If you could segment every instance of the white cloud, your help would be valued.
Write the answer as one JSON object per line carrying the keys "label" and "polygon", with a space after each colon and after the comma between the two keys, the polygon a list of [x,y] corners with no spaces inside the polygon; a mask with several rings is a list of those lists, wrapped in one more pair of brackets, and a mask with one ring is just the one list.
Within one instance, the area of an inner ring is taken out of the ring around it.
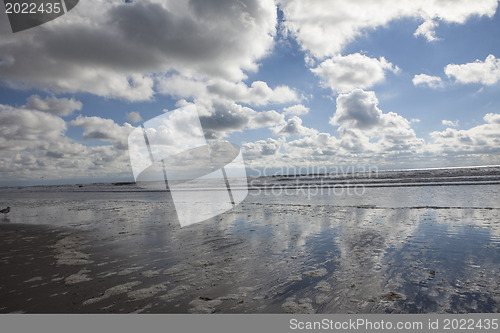
{"label": "white cloud", "polygon": [[[325,162],[329,164],[334,161],[338,161],[340,150],[338,143],[338,139],[327,133],[316,133],[308,136],[304,136],[288,142],[282,136],[277,140],[272,139],[262,140],[244,144],[245,163],[252,168],[278,168],[275,170],[296,170],[295,166],[308,165],[314,165]],[[341,163],[345,163],[344,159]]]}
{"label": "white cloud", "polygon": [[142,121],[142,118],[139,112],[135,112],[135,111],[127,114],[127,120],[128,120],[134,123],[137,123]]}
{"label": "white cloud", "polygon": [[412,81],[415,86],[426,86],[432,88],[436,88],[441,87],[443,86],[443,82],[441,78],[440,77],[432,76],[425,74],[418,74],[420,75],[415,75]]}
{"label": "white cloud", "polygon": [[[337,109],[329,123],[339,127],[334,135],[303,126],[298,116],[309,113],[309,108],[301,104],[300,92],[286,86],[270,86],[264,81],[243,82],[248,73],[258,69],[260,60],[272,50],[276,26],[276,6],[272,0],[165,1],[147,0],[126,4],[120,2],[89,0],[80,4],[69,14],[45,25],[13,36],[5,23],[0,25],[0,76],[3,84],[19,88],[38,88],[52,93],[81,92],[133,101],[152,99],[157,92],[188,100],[180,100],[178,105],[194,103],[197,107],[208,138],[217,139],[245,129],[268,128],[280,137],[246,143],[243,147],[247,158],[263,161],[300,162],[318,161],[343,163],[364,161],[392,163],[397,158],[437,156],[443,152],[457,156],[486,152],[489,156],[498,156],[500,115],[491,113],[484,116],[485,123],[467,130],[448,129],[432,133],[433,143],[427,144],[416,136],[410,125],[419,119],[408,120],[396,113],[381,111],[375,93],[364,90],[384,81],[387,72],[397,72],[398,68],[384,58],[374,59],[360,54],[340,55],[345,46],[357,37],[391,21],[411,17],[423,22],[414,33],[430,41],[439,39],[435,32],[439,22],[463,23],[474,15],[492,17],[497,7],[497,0],[471,1],[367,1],[315,1],[283,0],[280,5],[285,15],[285,26],[306,52],[307,64],[324,85],[338,92]],[[0,106],[0,170],[24,177],[40,172],[58,177],[77,173],[90,176],[130,173],[125,141],[133,126],[98,117],[81,117],[67,123],[62,117],[82,109],[82,103],[72,99],[33,95],[23,107]],[[498,59],[491,55],[483,61],[460,65],[449,64],[445,69],[446,75],[461,83],[496,84],[500,79]],[[101,141],[98,146],[84,146],[64,135],[68,125],[84,128],[83,138]],[[413,78],[413,85],[435,88],[445,85],[440,77],[421,74]],[[285,103],[297,104],[289,107],[271,107],[284,112],[253,110],[257,106]],[[126,116],[130,122],[141,122],[140,113],[132,112]],[[452,126],[455,122],[445,121],[445,125]]]}
{"label": "white cloud", "polygon": [[493,85],[500,81],[500,60],[493,55],[489,54],[484,61],[476,60],[476,62],[457,65],[458,64],[450,64],[446,66],[444,70],[447,76],[455,78],[456,82],[465,84],[470,83],[478,83],[486,85]]}
{"label": "white cloud", "polygon": [[42,140],[54,140],[61,136],[66,131],[67,127],[63,119],[55,115],[39,111],[22,109],[0,104],[0,151],[5,150],[21,150],[33,148]]}
{"label": "white cloud", "polygon": [[297,104],[292,106],[283,108],[284,114],[287,115],[304,115],[308,113],[309,112],[309,108],[301,104]]}
{"label": "white cloud", "polygon": [[115,179],[130,179],[130,170],[128,156],[125,150],[117,150],[112,145],[89,147],[76,143],[66,137],[61,137],[56,141],[38,140],[36,149],[32,149],[20,151],[7,151],[0,156],[0,168],[4,176],[1,183],[5,183],[12,179],[18,182],[25,180],[30,181],[42,179],[47,180],[62,180],[67,183],[69,179],[76,180],[109,181],[111,175]]}
{"label": "white cloud", "polygon": [[[468,0],[452,1],[433,0],[425,1],[402,0],[395,2],[391,0],[371,1],[359,0],[355,1],[349,0],[330,1],[326,0],[307,1],[303,0],[281,0],[280,7],[284,13],[285,22],[284,23],[290,34],[295,36],[301,47],[315,57],[321,59],[330,56],[334,56],[342,51],[347,44],[366,31],[385,25],[391,21],[404,18],[420,18],[426,21],[432,20],[436,22],[441,21],[449,23],[463,23],[468,19],[475,16],[484,16],[493,17],[498,4],[496,0],[485,0],[472,2]],[[431,29],[426,29],[430,33]]]}
{"label": "white cloud", "polygon": [[159,93],[166,94],[179,98],[190,98],[206,94],[207,93],[206,86],[208,84],[201,79],[190,78],[179,74],[173,74],[175,75],[157,77],[157,89]]}
{"label": "white cloud", "polygon": [[118,125],[111,119],[106,119],[94,116],[90,117],[79,116],[74,120],[70,121],[69,125],[84,129],[83,136],[84,139],[94,139],[112,143],[115,148],[123,150],[128,148],[128,136],[134,127],[127,123],[122,126]]}
{"label": "white cloud", "polygon": [[344,94],[340,94],[337,98],[337,109],[334,115],[330,120],[330,123],[335,126],[337,125],[346,127],[362,129],[370,129],[380,124],[382,115],[382,111],[377,107],[378,103],[375,93],[370,91],[366,92],[360,89],[357,89],[352,92]]}
{"label": "white cloud", "polygon": [[370,137],[365,133],[359,129],[341,126],[338,130],[339,138],[340,136],[339,146],[343,148],[344,152],[349,152],[349,154],[374,153],[377,151],[376,146],[370,142]]}
{"label": "white cloud", "polygon": [[[221,79],[212,79],[208,80],[180,75],[174,75],[169,77],[163,77],[159,85],[161,93],[183,98],[177,102],[176,106],[180,107],[195,103],[207,139],[217,139],[225,137],[232,132],[241,131],[245,128],[252,129],[275,126],[284,122],[284,115],[273,110],[257,112],[251,108],[237,103],[243,103],[252,106],[262,106],[268,104],[295,102],[300,100],[296,92],[287,86],[278,86],[274,88],[269,87],[265,81],[254,81],[249,87],[243,82],[233,82]],[[192,99],[192,103],[184,98]]]}
{"label": "white cloud", "polygon": [[207,87],[208,93],[217,95],[224,98],[252,105],[264,105],[270,103],[280,103],[295,102],[300,100],[295,91],[286,86],[279,86],[273,89],[268,86],[266,82],[260,81],[254,81],[249,88],[244,82],[234,83],[228,81],[216,80],[215,82],[209,83]]}
{"label": "white cloud", "polygon": [[158,89],[160,93],[169,95],[180,98],[197,98],[227,100],[244,103],[254,106],[260,106],[270,104],[278,104],[296,102],[301,99],[298,95],[296,91],[287,86],[278,86],[274,88],[269,87],[267,83],[262,81],[253,81],[249,88],[244,82],[236,82],[220,79],[215,79],[191,78],[180,75],[174,75],[170,76],[165,76],[158,79]]}
{"label": "white cloud", "polygon": [[485,115],[483,119],[488,123],[493,124],[500,124],[500,114],[489,113]]}
{"label": "white cloud", "polygon": [[291,141],[283,145],[292,163],[293,160],[306,160],[313,161],[316,159],[328,160],[341,154],[341,145],[338,139],[328,133],[316,133],[314,134]]}
{"label": "white cloud", "polygon": [[500,114],[488,113],[483,118],[486,123],[466,130],[459,130],[451,128],[447,128],[443,131],[439,131],[431,132],[430,134],[434,141],[433,145],[428,147],[436,153],[445,153],[455,155],[466,155],[483,154],[485,158],[489,154],[493,154],[492,158],[500,152]]}
{"label": "white cloud", "polygon": [[162,78],[161,92],[177,97],[184,97],[176,103],[177,108],[192,104],[196,106],[207,139],[217,139],[222,138],[233,132],[241,131],[246,128],[251,129],[266,127],[273,127],[284,122],[284,115],[273,110],[267,111],[256,111],[250,107],[244,106],[238,103],[261,106],[268,104],[294,102],[300,99],[295,91],[285,86],[269,87],[264,81],[255,81],[249,86],[242,82],[233,82],[221,79],[213,79],[209,80],[179,75]]}
{"label": "white cloud", "polygon": [[458,120],[453,121],[449,120],[442,120],[442,124],[446,126],[453,127],[457,127],[459,122]]}
{"label": "white cloud", "polygon": [[249,123],[248,128],[255,128],[270,127],[283,122],[285,117],[281,114],[273,110],[268,111],[264,111],[252,113]]}
{"label": "white cloud", "polygon": [[329,87],[334,91],[349,91],[358,88],[367,88],[371,87],[375,84],[381,82],[385,79],[385,71],[397,72],[399,70],[397,66],[394,66],[383,57],[377,60],[358,53],[345,56],[337,55],[322,62],[318,67],[311,69],[311,71],[320,77],[323,85]]}
{"label": "white cloud", "polygon": [[268,140],[261,140],[254,142],[247,143],[243,143],[242,148],[243,153],[245,158],[251,160],[265,156],[274,155],[278,153],[280,149],[282,142],[271,138],[266,139]]}
{"label": "white cloud", "polygon": [[25,107],[28,109],[42,111],[54,114],[56,115],[65,116],[69,115],[75,111],[81,110],[83,104],[79,101],[72,99],[65,98],[47,97],[43,99],[38,95],[33,95],[27,98],[27,103]]}
{"label": "white cloud", "polygon": [[[275,128],[275,134],[289,134],[280,136],[280,140],[289,140],[280,142],[280,152],[266,155],[259,152],[259,148],[268,141],[260,141],[247,145],[252,153],[246,156],[248,164],[254,167],[280,166],[287,165],[330,165],[334,163],[344,164],[348,163],[378,165],[401,163],[407,163],[408,159],[420,156],[425,152],[425,143],[423,139],[417,138],[408,120],[393,112],[384,113],[378,107],[378,101],[374,93],[358,89],[348,93],[340,94],[337,99],[337,111],[331,119],[332,125],[339,125],[336,137],[328,133],[320,133],[313,129],[303,128],[300,118],[292,117],[285,125],[281,125]],[[298,139],[290,140],[293,136],[290,134],[298,134],[302,136]]]}
{"label": "white cloud", "polygon": [[195,0],[175,1],[146,0],[127,3],[112,1],[88,0],[80,2],[70,13],[44,25],[42,29],[32,29],[13,35],[6,24],[1,25],[0,59],[8,59],[0,64],[0,73],[3,83],[13,87],[32,87],[55,92],[88,92],[99,96],[123,98],[132,101],[150,99],[155,92],[154,83],[155,75],[173,71],[186,74],[239,80],[246,77],[245,72],[258,70],[258,60],[267,55],[272,48],[276,31],[276,6],[272,0],[249,0],[244,2]]}
{"label": "white cloud", "polygon": [[338,142],[336,138],[327,133],[315,133],[315,134],[289,142],[288,144],[291,146],[303,148],[322,147],[331,146],[329,147],[335,146]]}
{"label": "white cloud", "polygon": [[[364,150],[399,151],[410,151],[421,147],[425,142],[417,137],[408,120],[394,112],[383,113],[378,107],[378,100],[374,92],[357,89],[349,93],[341,94],[337,97],[337,109],[334,115],[330,120],[330,124],[336,126],[340,126],[338,131],[341,138],[348,141],[349,149]],[[377,139],[377,148],[374,148],[369,139]],[[357,145],[363,143],[363,148]]]}
{"label": "white cloud", "polygon": [[[67,124],[60,116],[46,112],[26,109],[26,105],[18,108],[6,105],[0,105],[0,170],[3,176],[1,182],[6,183],[10,178],[16,181],[44,179],[85,179],[102,180],[109,179],[109,175],[126,178],[130,176],[130,169],[128,165],[128,155],[126,150],[118,148],[118,138],[109,139],[116,144],[94,147],[85,146],[66,136]],[[102,122],[103,127],[110,128],[113,133],[118,125],[112,122]]]}
{"label": "white cloud", "polygon": [[256,111],[251,108],[243,106],[229,100],[222,100],[207,98],[208,99],[200,98],[191,103],[181,99],[176,105],[178,107],[194,104],[196,106],[205,135],[206,139],[219,139],[224,137],[233,132],[241,131],[246,128],[253,129],[267,127],[273,127],[284,122],[284,115],[273,110],[267,111]]}
{"label": "white cloud", "polygon": [[303,136],[304,135],[312,135],[318,133],[318,131],[314,129],[308,128],[302,125],[302,119],[296,116],[291,117],[283,126],[277,126],[273,131],[275,135],[280,135],[284,136],[297,135]]}
{"label": "white cloud", "polygon": [[433,20],[425,20],[417,29],[414,34],[415,37],[422,36],[423,36],[430,42],[431,42],[439,40],[440,39],[436,37],[436,34],[434,29],[438,26],[437,22]]}

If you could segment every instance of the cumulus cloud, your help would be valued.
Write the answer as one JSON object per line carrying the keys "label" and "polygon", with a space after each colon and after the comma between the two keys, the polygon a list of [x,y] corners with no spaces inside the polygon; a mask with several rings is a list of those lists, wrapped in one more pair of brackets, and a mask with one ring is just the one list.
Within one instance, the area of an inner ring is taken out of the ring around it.
{"label": "cumulus cloud", "polygon": [[[295,37],[303,49],[318,59],[334,56],[341,52],[347,44],[366,31],[385,25],[391,21],[404,18],[420,18],[426,21],[453,23],[462,24],[471,17],[483,16],[494,17],[498,4],[497,0],[485,0],[472,2],[467,0],[453,1],[442,1],[438,0],[424,1],[403,0],[395,2],[390,0],[375,1],[366,1],[360,0],[356,1],[346,0],[335,1],[323,0],[314,1],[298,0],[285,0],[280,2],[280,7],[284,13],[285,20],[284,24],[289,33]],[[419,29],[421,33],[434,37],[432,24],[428,23]]]}
{"label": "cumulus cloud", "polygon": [[[332,125],[338,126],[336,136],[329,133],[320,133],[316,130],[305,128],[299,117],[295,116],[290,119],[284,124],[276,127],[274,133],[280,136],[280,154],[262,154],[261,148],[270,142],[261,140],[247,145],[249,152],[247,162],[253,166],[277,166],[285,164],[297,165],[304,164],[310,165],[326,163],[356,163],[385,164],[389,159],[391,163],[405,163],[410,156],[421,156],[427,151],[424,140],[417,137],[408,120],[393,112],[384,113],[378,106],[378,100],[374,92],[357,89],[352,92],[341,94],[337,97],[337,109],[331,120]],[[301,136],[291,141],[293,134]]]}
{"label": "cumulus cloud", "polygon": [[20,109],[5,105],[0,105],[0,150],[21,150],[35,147],[40,141],[45,139],[54,140],[63,134],[67,128],[65,121],[61,118],[55,115],[40,111]]}
{"label": "cumulus cloud", "polygon": [[[397,150],[404,151],[421,147],[424,143],[422,139],[418,139],[408,120],[394,112],[383,113],[378,107],[378,100],[374,92],[357,89],[349,93],[341,94],[337,97],[337,108],[335,114],[330,120],[330,125],[339,126],[339,134],[341,138],[348,139],[352,150],[354,146],[353,142],[359,143],[363,143],[367,150],[373,149],[368,138],[377,138],[377,149],[384,150]],[[355,149],[361,150],[360,146]]]}
{"label": "cumulus cloud", "polygon": [[[413,18],[423,23],[416,28],[415,36],[422,36],[429,41],[439,40],[435,30],[441,22],[463,23],[473,16],[493,16],[497,7],[497,0],[467,1],[388,1],[321,1],[283,0],[279,5],[284,13],[284,27],[306,53],[307,64],[325,86],[338,93],[336,111],[329,122],[337,128],[335,133],[325,133],[303,126],[300,116],[309,112],[299,91],[286,86],[272,85],[262,81],[244,81],[249,73],[258,70],[260,60],[272,51],[276,29],[276,4],[271,0],[216,1],[196,0],[174,1],[148,0],[132,2],[86,0],[67,15],[42,26],[12,36],[7,24],[0,24],[0,83],[15,88],[33,88],[51,92],[49,97],[31,96],[24,107],[0,105],[0,170],[21,177],[29,177],[35,173],[61,176],[78,173],[89,176],[130,173],[126,145],[128,135],[133,127],[127,123],[120,125],[110,119],[80,116],[68,123],[62,118],[82,109],[82,103],[72,98],[56,98],[53,94],[79,92],[134,101],[151,99],[158,93],[181,99],[177,105],[196,104],[207,139],[219,139],[245,129],[269,128],[278,137],[243,144],[243,151],[247,160],[291,162],[325,161],[330,163],[369,160],[370,164],[385,158],[392,164],[391,156],[428,156],[434,154],[478,154],[482,152],[498,157],[500,115],[491,113],[484,116],[485,123],[467,130],[451,128],[431,133],[432,143],[428,145],[414,133],[409,120],[394,112],[382,112],[374,92],[364,90],[384,81],[388,72],[397,72],[399,68],[382,57],[375,60],[359,53],[341,56],[345,46],[364,33],[398,19]],[[462,65],[449,64],[445,69],[446,75],[460,83],[496,84],[500,79],[498,59],[491,55],[484,60]],[[435,88],[445,85],[440,77],[421,74],[413,78],[413,85]],[[64,135],[68,126],[83,128],[83,139],[100,140],[85,146]],[[143,121],[138,112],[130,112],[126,118],[133,123]],[[283,113],[261,109],[269,105]],[[445,126],[452,126],[456,122],[444,121]],[[272,104],[295,104],[287,107]]]}
{"label": "cumulus cloud", "polygon": [[377,151],[374,144],[370,142],[370,137],[365,133],[359,129],[340,126],[338,132],[340,138],[339,142],[339,146],[343,148],[343,150],[350,153],[350,154],[373,153]]}
{"label": "cumulus cloud", "polygon": [[[160,92],[182,98],[177,104],[178,107],[195,104],[200,116],[200,120],[204,129],[206,138],[211,139],[223,138],[232,132],[240,131],[246,128],[251,129],[276,126],[284,121],[284,116],[273,110],[267,111],[256,111],[250,107],[241,105],[246,104],[250,106],[261,106],[270,104],[295,102],[301,100],[296,92],[287,86],[279,86],[272,88],[262,81],[255,81],[249,86],[242,82],[236,82],[220,79],[212,79],[208,80],[180,75],[175,75],[161,79]],[[192,100],[192,102],[186,100],[186,98]]]}
{"label": "cumulus cloud", "polygon": [[283,108],[284,114],[287,115],[304,115],[308,113],[309,112],[309,108],[301,104],[297,104],[292,106]]}
{"label": "cumulus cloud", "polygon": [[414,34],[415,37],[422,36],[423,36],[430,42],[431,42],[439,40],[440,39],[436,37],[435,29],[438,25],[437,21],[431,20],[426,20],[418,27]]}
{"label": "cumulus cloud", "polygon": [[[75,178],[101,180],[108,179],[111,174],[117,177],[129,178],[128,155],[125,149],[117,149],[118,145],[90,146],[81,145],[65,135],[69,124],[59,116],[48,112],[28,109],[24,106],[18,108],[7,105],[0,105],[0,169],[3,175],[2,182],[6,183],[10,179],[17,181],[39,179],[62,179]],[[116,124],[112,122],[105,122],[104,126],[114,132]],[[117,134],[109,135],[109,140],[118,143]]]}
{"label": "cumulus cloud", "polygon": [[157,78],[157,89],[159,93],[173,96],[179,98],[190,98],[207,94],[206,82],[202,79],[191,78],[183,75],[177,74],[167,75],[161,76]]}
{"label": "cumulus cloud", "polygon": [[284,115],[273,110],[267,111],[256,111],[251,108],[240,105],[232,101],[207,98],[208,99],[200,98],[191,103],[181,99],[176,105],[178,107],[194,104],[196,106],[204,132],[206,138],[210,140],[222,138],[233,132],[241,131],[245,128],[252,129],[267,127],[273,127],[284,122]]}
{"label": "cumulus cloud", "polygon": [[498,154],[500,151],[500,114],[488,113],[483,118],[485,123],[466,130],[460,130],[448,128],[443,131],[439,131],[431,132],[430,134],[434,141],[434,145],[430,146],[436,153],[459,154]]}
{"label": "cumulus cloud", "polygon": [[393,65],[382,56],[379,60],[357,53],[344,56],[338,55],[328,59],[321,63],[318,67],[311,69],[311,71],[320,77],[323,86],[329,87],[334,91],[349,91],[358,88],[367,88],[371,87],[375,84],[381,82],[385,79],[385,71],[398,72],[398,67]]}
{"label": "cumulus cloud", "polygon": [[74,120],[70,121],[68,124],[75,127],[84,128],[83,137],[85,139],[94,139],[112,143],[114,147],[123,150],[128,148],[128,136],[134,127],[127,123],[121,126],[112,120],[94,116],[90,117],[79,116]]}
{"label": "cumulus cloud", "polygon": [[284,120],[283,115],[273,110],[268,111],[263,111],[259,112],[251,113],[251,116],[248,127],[253,129],[256,128],[270,127],[283,122]]}
{"label": "cumulus cloud", "polygon": [[198,0],[172,1],[151,0],[127,2],[89,0],[82,2],[68,14],[37,28],[13,35],[6,24],[1,25],[0,59],[8,59],[1,62],[0,73],[3,83],[13,87],[32,87],[57,92],[87,92],[101,96],[122,98],[133,101],[150,99],[155,92],[155,74],[175,71],[210,77],[220,77],[232,80],[239,80],[246,77],[246,72],[258,70],[258,61],[271,50],[276,30],[276,6],[272,0],[250,0],[235,2],[229,0],[215,1]]}
{"label": "cumulus cloud", "polygon": [[334,115],[330,120],[330,123],[335,126],[341,126],[362,129],[370,129],[380,124],[382,115],[382,111],[378,107],[378,100],[374,92],[369,91],[367,92],[360,89],[357,89],[352,92],[345,94],[340,94],[337,98],[337,109]]}
{"label": "cumulus cloud", "polygon": [[258,158],[265,156],[273,155],[277,154],[281,146],[282,142],[279,141],[272,138],[268,138],[267,140],[259,140],[255,142],[243,143],[242,148],[243,153],[245,158],[250,160]]}
{"label": "cumulus cloud", "polygon": [[73,99],[63,98],[57,98],[53,96],[47,97],[43,99],[38,95],[33,95],[27,98],[27,103],[25,107],[28,109],[37,110],[46,112],[61,116],[65,116],[69,115],[75,111],[81,110],[83,104],[79,101]]}
{"label": "cumulus cloud", "polygon": [[412,78],[412,83],[416,86],[426,86],[432,88],[436,88],[441,87],[443,86],[443,82],[441,78],[436,76],[432,76],[425,74],[418,74],[420,75],[415,75],[413,79]]}
{"label": "cumulus cloud", "polygon": [[127,114],[127,120],[128,120],[134,123],[137,123],[142,121],[142,118],[139,112],[135,112],[135,111]]}
{"label": "cumulus cloud", "polygon": [[235,83],[237,84],[227,81],[218,80],[208,85],[207,89],[209,93],[217,95],[221,97],[252,105],[264,105],[270,103],[282,103],[298,101],[299,99],[295,91],[286,86],[279,86],[273,89],[268,86],[266,82],[258,81],[253,82],[249,88],[244,82]]}
{"label": "cumulus cloud", "polygon": [[477,60],[475,62],[457,65],[458,64],[450,64],[446,66],[444,70],[446,75],[451,78],[452,77],[459,83],[467,84],[468,83],[478,83],[486,85],[493,85],[500,81],[500,60],[491,54],[486,57],[485,61]]}
{"label": "cumulus cloud", "polygon": [[158,91],[163,94],[167,94],[177,98],[188,99],[221,100],[247,104],[253,106],[261,106],[269,104],[279,104],[296,102],[301,99],[296,91],[287,86],[278,86],[273,88],[269,87],[267,83],[262,81],[253,81],[249,87],[243,82],[235,82],[222,79],[208,79],[189,77],[177,74],[163,77],[159,80]]}
{"label": "cumulus cloud", "polygon": [[34,149],[19,151],[7,151],[0,156],[0,168],[4,176],[2,183],[8,183],[10,178],[18,182],[25,180],[30,181],[39,179],[52,180],[62,180],[67,183],[69,179],[75,179],[99,181],[109,181],[110,174],[117,179],[130,179],[130,170],[127,151],[116,149],[112,146],[96,146],[90,147],[77,143],[66,137],[61,137],[56,141],[38,141],[38,146]]}
{"label": "cumulus cloud", "polygon": [[283,126],[279,126],[274,129],[274,134],[277,135],[289,136],[292,135],[309,135],[316,134],[318,131],[314,129],[308,128],[302,125],[302,119],[296,116],[291,117]]}
{"label": "cumulus cloud", "polygon": [[286,152],[292,159],[311,159],[312,156],[315,159],[320,159],[327,160],[333,157],[339,156],[341,153],[341,145],[338,139],[328,133],[317,133],[288,142],[284,145]]}
{"label": "cumulus cloud", "polygon": [[449,120],[442,120],[442,124],[446,126],[453,127],[457,127],[459,122],[458,120],[453,121]]}
{"label": "cumulus cloud", "polygon": [[493,124],[500,124],[500,114],[489,113],[485,115],[483,119],[488,123]]}

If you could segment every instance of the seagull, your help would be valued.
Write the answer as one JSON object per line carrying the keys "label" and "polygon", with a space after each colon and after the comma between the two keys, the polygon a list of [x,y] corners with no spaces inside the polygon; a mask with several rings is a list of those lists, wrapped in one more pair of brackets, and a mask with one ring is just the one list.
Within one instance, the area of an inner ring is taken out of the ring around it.
{"label": "seagull", "polygon": [[6,214],[10,212],[10,207],[7,207],[7,208],[0,210],[0,213]]}

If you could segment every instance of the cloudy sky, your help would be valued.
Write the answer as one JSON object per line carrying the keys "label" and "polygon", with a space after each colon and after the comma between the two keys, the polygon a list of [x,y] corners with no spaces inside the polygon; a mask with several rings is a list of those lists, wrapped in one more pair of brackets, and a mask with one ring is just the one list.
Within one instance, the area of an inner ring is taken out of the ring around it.
{"label": "cloudy sky", "polygon": [[126,139],[133,129],[149,119],[182,106],[195,103],[207,140],[227,140],[241,146],[249,173],[266,166],[375,166],[381,169],[444,167],[500,164],[500,17],[497,0],[400,0],[315,1],[293,0],[196,0],[180,1],[150,0],[132,1],[110,0],[84,0],[65,15],[41,26],[13,34],[3,10],[0,16],[0,185],[113,181],[133,180]]}

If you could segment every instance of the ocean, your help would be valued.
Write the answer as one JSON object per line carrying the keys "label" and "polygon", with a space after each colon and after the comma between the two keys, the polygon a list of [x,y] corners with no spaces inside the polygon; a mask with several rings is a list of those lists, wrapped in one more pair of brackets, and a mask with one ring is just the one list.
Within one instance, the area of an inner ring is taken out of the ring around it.
{"label": "ocean", "polygon": [[182,228],[177,221],[175,207],[169,192],[142,188],[133,183],[95,184],[19,187],[4,187],[0,193],[0,205],[12,207],[10,214],[0,217],[0,270],[0,312],[58,313],[319,313],[463,313],[500,311],[500,166],[488,167],[354,172],[308,175],[276,175],[248,178],[249,191],[245,200],[228,211],[205,221]]}

